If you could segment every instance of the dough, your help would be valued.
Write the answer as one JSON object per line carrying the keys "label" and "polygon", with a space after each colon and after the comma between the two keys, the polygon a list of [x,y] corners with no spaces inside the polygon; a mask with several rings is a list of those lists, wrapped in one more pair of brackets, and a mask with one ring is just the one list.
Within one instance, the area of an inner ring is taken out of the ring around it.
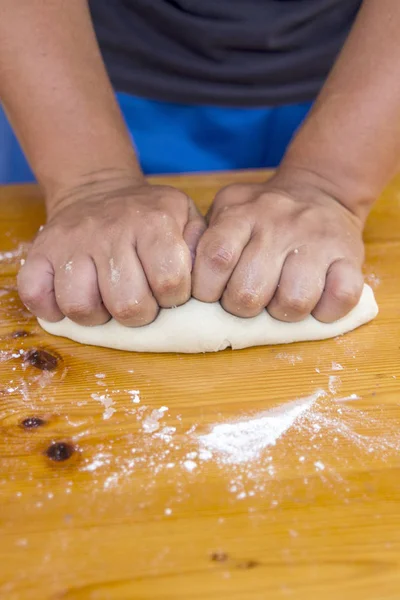
{"label": "dough", "polygon": [[345,317],[331,324],[324,324],[310,316],[298,323],[286,323],[274,319],[265,311],[253,318],[246,319],[234,316],[226,312],[219,303],[208,304],[192,299],[184,305],[176,308],[161,310],[156,320],[151,324],[138,328],[126,327],[113,320],[103,325],[93,327],[81,326],[66,318],[59,322],[52,323],[39,320],[39,324],[48,332],[55,335],[66,337],[81,343],[139,352],[167,352],[194,353],[218,351],[230,347],[236,349],[269,344],[281,344],[301,341],[326,339],[348,332],[373,319],[378,314],[378,308],[371,288],[365,284],[359,304]]}

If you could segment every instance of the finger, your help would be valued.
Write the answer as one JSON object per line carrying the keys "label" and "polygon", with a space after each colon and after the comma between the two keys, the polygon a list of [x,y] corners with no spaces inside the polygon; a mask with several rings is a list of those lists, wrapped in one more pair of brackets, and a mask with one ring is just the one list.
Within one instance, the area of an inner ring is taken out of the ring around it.
{"label": "finger", "polygon": [[105,305],[112,316],[123,325],[133,327],[143,326],[153,321],[158,313],[158,305],[151,291],[141,264],[135,250],[130,243],[126,242],[114,247],[109,254],[95,257],[101,296]]}
{"label": "finger", "polygon": [[335,321],[343,317],[355,307],[360,299],[363,288],[364,280],[360,268],[343,259],[330,264],[326,279],[325,288],[321,298],[313,311],[313,316],[320,321],[328,323]]}
{"label": "finger", "polygon": [[151,227],[138,236],[136,247],[138,256],[141,263],[151,290],[160,307],[167,308],[183,304],[190,298],[191,286],[191,267],[192,263],[189,249],[183,239],[183,234],[175,220],[163,214],[159,217],[155,213],[151,219]]}
{"label": "finger", "polygon": [[329,264],[322,256],[318,256],[313,249],[303,246],[287,256],[283,266],[279,283],[274,296],[268,306],[268,311],[273,317],[282,321],[293,322],[302,320],[310,314],[320,299],[324,288],[326,273]]}
{"label": "finger", "polygon": [[196,254],[196,250],[200,239],[206,229],[206,224],[205,220],[198,210],[194,203],[191,200],[189,203],[189,210],[188,221],[184,229],[183,237],[190,251],[193,265],[195,258]]}
{"label": "finger", "polygon": [[244,249],[251,238],[252,228],[248,220],[231,217],[226,213],[222,213],[219,217],[204,233],[198,245],[193,274],[193,295],[200,300],[206,302],[215,302],[221,298],[234,269],[238,263]]}
{"label": "finger", "polygon": [[270,248],[261,237],[254,236],[244,250],[240,259],[228,283],[222,298],[222,306],[230,313],[243,317],[253,317],[260,313],[271,300],[278,284],[285,256],[283,251],[279,252],[277,248],[272,252]]}
{"label": "finger", "polygon": [[52,265],[48,259],[42,255],[28,255],[25,263],[19,272],[18,277],[18,289],[20,297],[25,306],[37,317],[52,322],[56,322],[62,319],[64,316],[57,304],[54,289],[54,270]]}
{"label": "finger", "polygon": [[103,324],[110,319],[110,315],[102,301],[97,280],[97,273],[95,265],[91,257],[87,255],[74,257],[57,268],[55,274],[54,283],[57,302],[63,314],[76,323],[87,326],[91,326]]}

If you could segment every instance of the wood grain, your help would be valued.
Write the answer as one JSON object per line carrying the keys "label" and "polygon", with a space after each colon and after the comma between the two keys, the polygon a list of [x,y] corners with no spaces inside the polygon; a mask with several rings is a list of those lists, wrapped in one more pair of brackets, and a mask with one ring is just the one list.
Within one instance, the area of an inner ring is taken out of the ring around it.
{"label": "wood grain", "polygon": [[[45,334],[17,300],[15,275],[26,244],[45,220],[40,192],[32,186],[0,188],[0,598],[8,600],[105,599],[213,600],[309,599],[396,600],[400,597],[400,406],[399,402],[400,358],[400,179],[393,182],[374,209],[365,232],[367,247],[366,276],[374,286],[381,312],[376,321],[344,337],[333,340],[197,356],[132,354],[83,346]],[[258,458],[243,465],[226,465],[218,452],[206,459],[199,456],[199,438],[217,423],[254,418],[273,407],[314,393],[319,388],[327,392],[308,412]],[[263,180],[265,172],[161,178],[157,180],[184,188],[205,211],[219,187],[235,180]],[[146,424],[155,422],[151,412],[165,406],[168,410],[156,414],[161,428],[146,434]],[[107,412],[108,401],[115,412]]]}

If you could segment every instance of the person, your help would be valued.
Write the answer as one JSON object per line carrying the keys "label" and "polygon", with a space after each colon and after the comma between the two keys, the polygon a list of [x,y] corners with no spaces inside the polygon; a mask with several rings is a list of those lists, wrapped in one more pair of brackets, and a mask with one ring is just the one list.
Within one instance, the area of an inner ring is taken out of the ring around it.
{"label": "person", "polygon": [[[227,311],[246,318],[265,310],[282,321],[299,321],[311,313],[319,321],[330,322],[345,316],[356,304],[362,291],[363,227],[374,201],[397,170],[400,153],[400,48],[398,41],[400,4],[395,0],[117,0],[113,2],[74,0],[2,0],[0,8],[0,99],[46,198],[47,222],[34,241],[17,280],[21,299],[36,316],[53,322],[67,316],[78,323],[89,326],[105,323],[111,316],[127,326],[142,326],[154,320],[160,308],[184,304],[191,295],[205,302],[220,301]],[[269,166],[280,163],[272,178],[260,184],[231,184],[218,192],[206,220],[201,217],[191,199],[176,188],[149,184],[145,173]]]}

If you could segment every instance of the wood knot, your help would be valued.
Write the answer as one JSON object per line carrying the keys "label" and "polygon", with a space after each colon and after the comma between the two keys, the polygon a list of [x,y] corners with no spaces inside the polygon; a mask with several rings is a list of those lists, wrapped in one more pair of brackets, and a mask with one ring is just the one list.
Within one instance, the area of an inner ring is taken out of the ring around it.
{"label": "wood knot", "polygon": [[47,449],[45,453],[47,457],[51,460],[55,462],[63,462],[71,458],[71,457],[75,451],[75,449],[73,445],[69,443],[63,442],[53,442]]}
{"label": "wood knot", "polygon": [[52,371],[56,369],[58,364],[58,358],[46,351],[41,349],[33,348],[25,353],[24,358],[24,363],[32,366],[43,371]]}
{"label": "wood knot", "polygon": [[216,562],[225,562],[229,559],[228,554],[222,551],[215,551],[217,552],[213,552],[210,557],[211,561]]}
{"label": "wood knot", "polygon": [[31,430],[32,429],[36,429],[46,424],[46,421],[39,417],[27,417],[20,424],[23,429]]}

